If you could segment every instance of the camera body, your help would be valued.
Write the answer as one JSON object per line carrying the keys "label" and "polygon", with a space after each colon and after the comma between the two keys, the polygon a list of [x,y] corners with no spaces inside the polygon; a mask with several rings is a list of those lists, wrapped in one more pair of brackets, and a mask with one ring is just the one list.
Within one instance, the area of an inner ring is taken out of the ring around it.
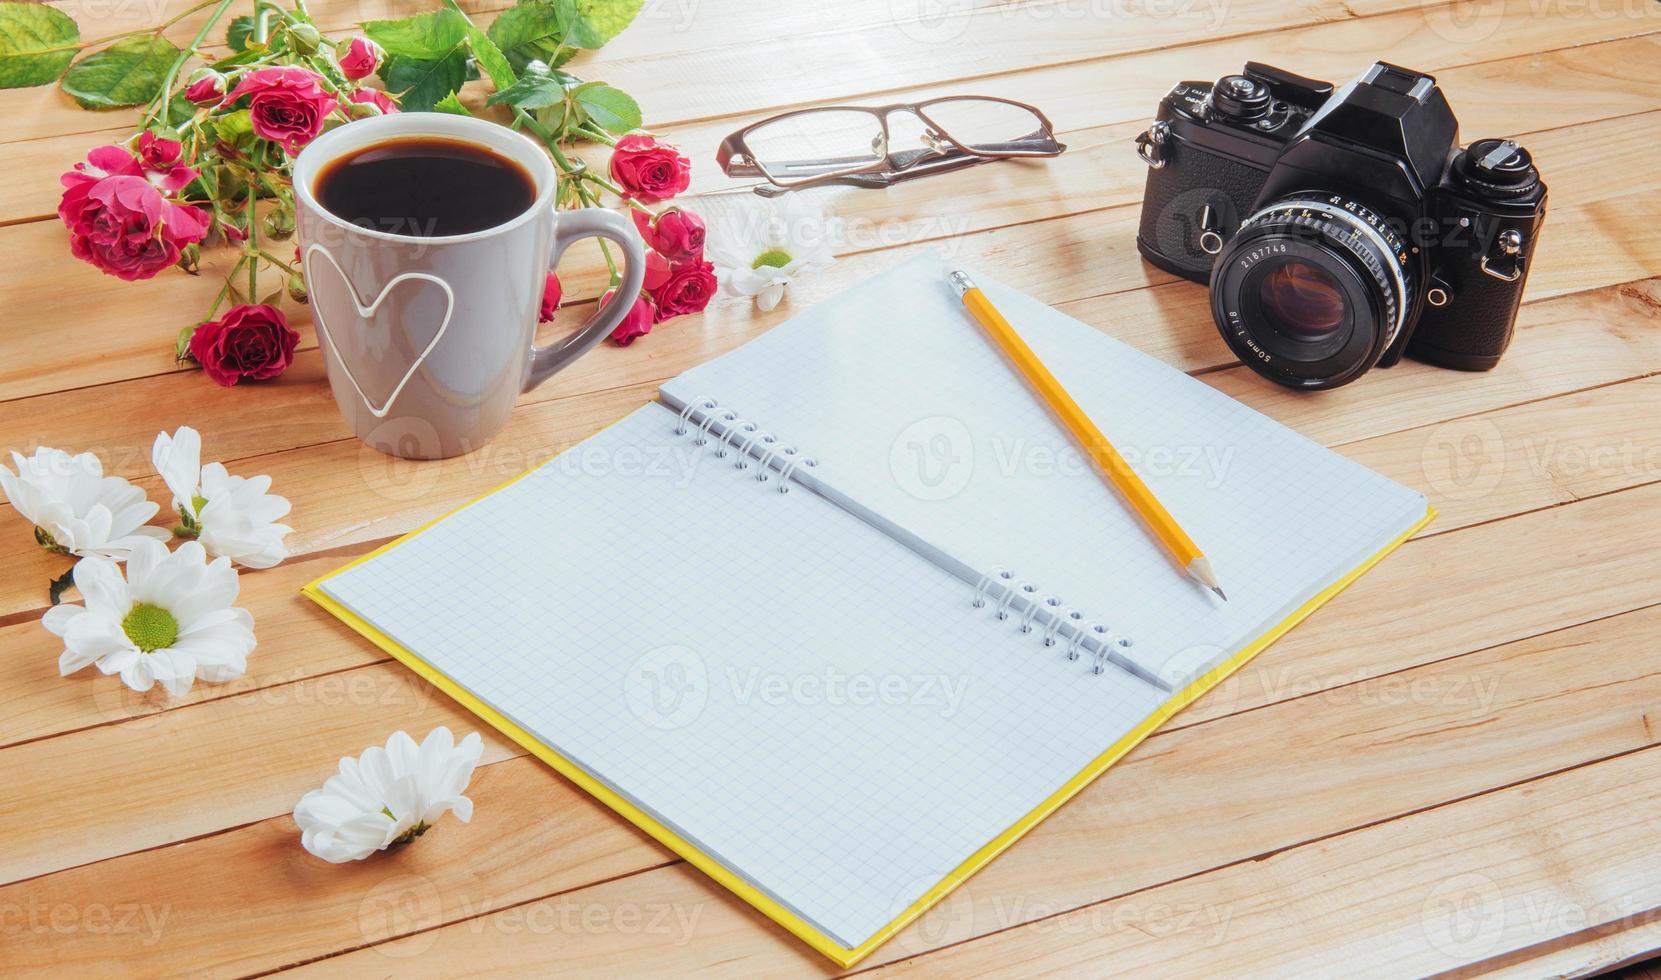
{"label": "camera body", "polygon": [[1527,151],[1510,140],[1485,139],[1460,148],[1457,120],[1432,76],[1379,62],[1341,89],[1256,62],[1214,83],[1182,81],[1162,100],[1155,120],[1136,142],[1149,169],[1137,244],[1146,260],[1185,279],[1210,283],[1214,318],[1223,337],[1244,362],[1271,379],[1294,388],[1329,388],[1349,382],[1373,366],[1393,366],[1404,353],[1433,364],[1465,370],[1492,369],[1508,346],[1546,206],[1546,189]]}

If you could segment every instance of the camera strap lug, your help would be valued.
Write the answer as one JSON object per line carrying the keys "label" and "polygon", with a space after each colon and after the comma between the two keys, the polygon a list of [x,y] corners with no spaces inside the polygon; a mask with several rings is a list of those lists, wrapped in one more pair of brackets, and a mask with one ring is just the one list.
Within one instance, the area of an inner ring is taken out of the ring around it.
{"label": "camera strap lug", "polygon": [[1169,138],[1169,124],[1163,121],[1156,121],[1145,131],[1136,137],[1137,153],[1151,169],[1161,169],[1166,165],[1165,148]]}
{"label": "camera strap lug", "polygon": [[1504,282],[1514,282],[1521,278],[1523,271],[1522,251],[1523,237],[1516,229],[1508,229],[1499,235],[1496,243],[1501,254],[1512,265],[1509,272],[1502,271],[1490,262],[1490,255],[1484,254],[1480,260],[1479,267],[1484,274]]}

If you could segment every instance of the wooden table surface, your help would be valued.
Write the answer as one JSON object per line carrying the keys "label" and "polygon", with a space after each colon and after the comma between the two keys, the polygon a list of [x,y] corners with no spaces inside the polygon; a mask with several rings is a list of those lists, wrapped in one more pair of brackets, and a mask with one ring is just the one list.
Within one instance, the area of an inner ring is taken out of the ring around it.
{"label": "wooden table surface", "polygon": [[[858,971],[1430,974],[1450,970],[1582,974],[1661,947],[1661,749],[1655,748],[1661,678],[1661,6],[1652,0],[1601,3],[1407,0],[961,0],[852,0],[807,4],[652,0],[633,28],[573,68],[636,93],[651,123],[695,160],[690,206],[714,213],[743,191],[711,162],[720,136],[775,109],[839,100],[897,101],[949,93],[995,93],[1040,105],[1071,149],[1045,164],[998,164],[879,190],[820,193],[839,225],[838,264],[770,315],[728,300],[623,349],[607,345],[526,398],[492,447],[460,460],[415,464],[383,458],[356,442],[337,416],[305,313],[303,353],[280,381],[225,391],[170,362],[171,340],[218,288],[213,276],[120,283],[71,258],[55,211],[58,174],[92,146],[123,136],[133,112],[83,113],[53,89],[0,94],[0,447],[88,449],[165,501],[147,460],[156,431],[190,423],[234,473],[269,473],[294,504],[289,561],[242,577],[260,641],[240,682],[196,685],[181,701],[134,694],[95,671],[59,678],[56,641],[39,626],[47,580],[64,570],[6,506],[0,533],[0,972],[342,975],[497,973],[830,974],[827,962],[299,597],[298,586],[564,448],[653,397],[657,383],[750,339],[804,306],[932,244],[1429,495],[1441,517],[1395,555],[1143,745]],[[1260,60],[1338,80],[1380,58],[1435,72],[1460,118],[1464,137],[1521,136],[1551,185],[1551,210],[1512,348],[1495,372],[1463,375],[1409,362],[1328,394],[1293,394],[1235,364],[1211,324],[1204,290],[1143,264],[1133,245],[1145,170],[1130,144],[1170,85]],[[485,735],[471,825],[448,819],[413,847],[348,866],[328,866],[302,851],[289,811],[346,753],[441,724]],[[143,27],[164,4],[64,0],[91,34]],[[325,28],[432,8],[427,0],[313,0]],[[573,253],[561,270],[568,294],[591,304],[604,279],[597,252]]]}

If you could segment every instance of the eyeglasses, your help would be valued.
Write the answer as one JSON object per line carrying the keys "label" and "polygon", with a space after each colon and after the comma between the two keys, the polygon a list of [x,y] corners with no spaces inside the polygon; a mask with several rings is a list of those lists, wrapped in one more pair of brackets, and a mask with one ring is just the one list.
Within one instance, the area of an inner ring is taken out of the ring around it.
{"label": "eyeglasses", "polygon": [[874,188],[1001,159],[1057,156],[1067,148],[1055,139],[1052,123],[1035,107],[1010,100],[976,96],[952,96],[915,103],[870,107],[828,107],[793,111],[752,124],[725,138],[718,151],[718,162],[729,177],[763,177],[773,186],[759,185],[756,192],[768,197],[806,186],[833,184]]}

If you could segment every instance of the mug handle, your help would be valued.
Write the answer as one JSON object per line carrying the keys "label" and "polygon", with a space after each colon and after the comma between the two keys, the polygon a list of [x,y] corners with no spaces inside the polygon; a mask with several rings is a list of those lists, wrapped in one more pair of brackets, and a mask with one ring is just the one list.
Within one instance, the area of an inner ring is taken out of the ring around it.
{"label": "mug handle", "polygon": [[622,281],[613,296],[599,308],[581,328],[557,343],[531,349],[522,392],[528,392],[590,350],[613,331],[630,309],[643,284],[644,254],[642,242],[631,222],[620,213],[607,209],[591,207],[562,212],[557,217],[549,268],[554,269],[566,249],[578,239],[596,237],[611,241],[622,250],[624,260]]}

